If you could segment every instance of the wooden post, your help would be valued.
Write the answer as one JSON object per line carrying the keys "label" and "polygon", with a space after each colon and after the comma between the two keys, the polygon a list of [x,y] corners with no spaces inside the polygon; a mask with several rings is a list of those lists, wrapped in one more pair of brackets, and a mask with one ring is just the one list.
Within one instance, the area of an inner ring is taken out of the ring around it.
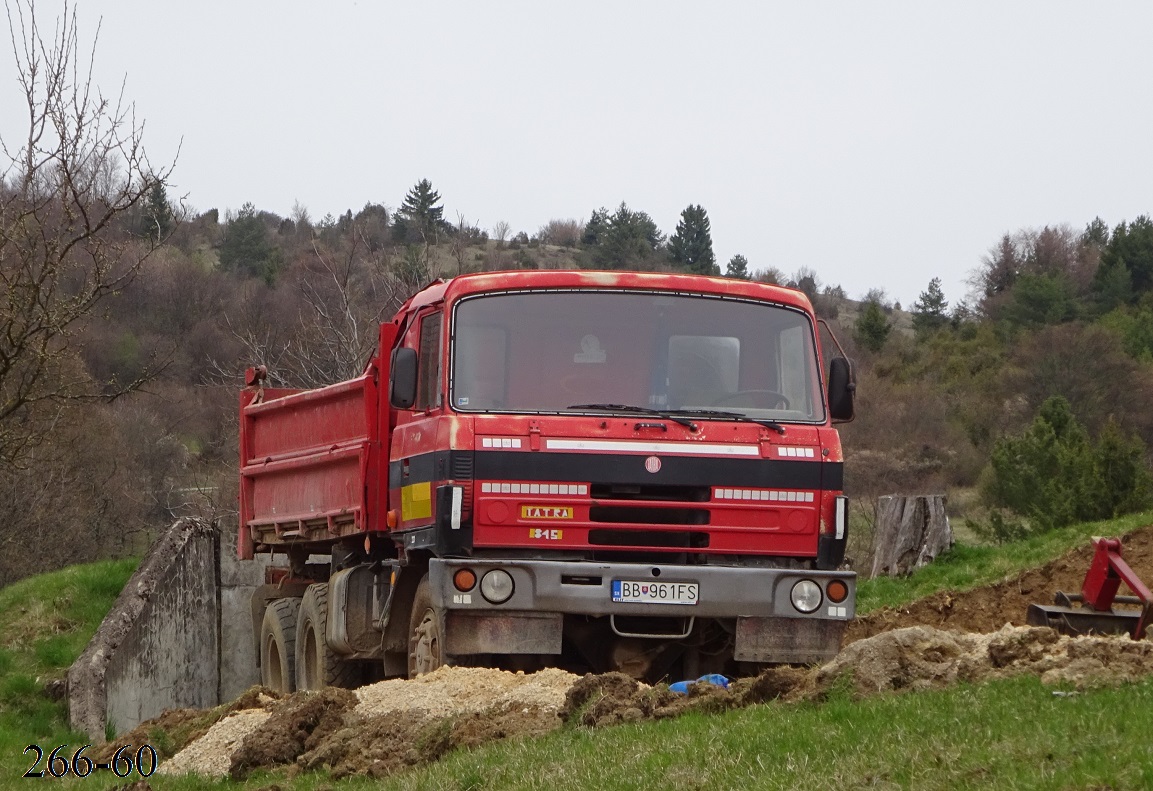
{"label": "wooden post", "polygon": [[911,496],[890,495],[878,497],[875,511],[874,560],[870,576],[905,576],[916,568],[926,565],[940,554],[953,546],[954,538],[945,510],[946,495],[925,495]]}

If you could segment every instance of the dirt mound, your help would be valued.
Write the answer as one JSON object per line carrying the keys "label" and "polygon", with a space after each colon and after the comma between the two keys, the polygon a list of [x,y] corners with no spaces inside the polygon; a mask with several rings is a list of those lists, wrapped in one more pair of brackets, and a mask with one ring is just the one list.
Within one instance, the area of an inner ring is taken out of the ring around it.
{"label": "dirt mound", "polygon": [[687,694],[674,693],[664,686],[650,687],[620,673],[585,676],[570,689],[562,715],[565,721],[591,727],[599,727],[642,720],[671,718],[689,712],[716,713],[777,699],[797,700],[807,697],[813,686],[814,670],[810,668],[790,667],[774,667],[766,670],[756,677],[731,681],[728,689],[708,683],[690,684]]}
{"label": "dirt mound", "polygon": [[[845,644],[886,631],[918,624],[966,632],[985,633],[996,631],[1006,624],[1024,625],[1029,604],[1051,604],[1056,591],[1079,592],[1095,551],[1087,540],[1084,545],[1043,566],[1023,572],[998,584],[963,592],[942,592],[917,601],[898,609],[885,608],[859,617],[848,626]],[[1125,560],[1148,585],[1153,579],[1153,525],[1131,533],[1122,539],[1122,553]]]}
{"label": "dirt mound", "polygon": [[1025,674],[1037,675],[1046,684],[1067,684],[1078,688],[1125,683],[1153,674],[1153,641],[1134,641],[1125,636],[1066,637],[1044,627],[1005,627],[988,635],[945,631],[923,626],[913,626],[862,639],[846,647],[832,662],[814,671],[812,695],[820,697],[842,680],[847,680],[858,694],[865,695],[889,691],[940,688],[960,682],[976,682]]}
{"label": "dirt mound", "polygon": [[389,680],[355,690],[327,689],[317,693],[300,693],[277,700],[256,688],[231,705],[210,712],[166,713],[165,718],[141,725],[141,739],[170,727],[181,727],[188,716],[197,715],[198,728],[180,743],[187,746],[161,766],[161,773],[245,777],[253,768],[292,765],[294,771],[326,767],[337,777],[355,773],[381,777],[402,767],[432,761],[455,748],[472,746],[496,739],[545,733],[561,725],[560,713],[566,693],[578,677],[555,668],[528,675],[491,669],[445,667],[412,681]]}
{"label": "dirt mound", "polygon": [[[234,779],[242,779],[254,768],[290,764],[307,751],[313,750],[344,725],[345,713],[357,704],[355,693],[345,689],[327,688],[315,693],[295,695],[272,708],[258,724],[257,728],[243,739],[231,758],[229,773]],[[243,712],[233,716],[239,717]]]}

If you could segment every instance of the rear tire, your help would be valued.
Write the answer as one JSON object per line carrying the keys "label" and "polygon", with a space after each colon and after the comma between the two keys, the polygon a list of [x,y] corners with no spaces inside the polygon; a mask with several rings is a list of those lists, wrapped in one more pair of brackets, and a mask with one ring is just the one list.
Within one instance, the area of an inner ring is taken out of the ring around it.
{"label": "rear tire", "polygon": [[286,598],[270,601],[266,607],[260,634],[260,661],[262,685],[277,692],[290,693],[295,690],[296,671],[295,666],[297,622],[301,599]]}
{"label": "rear tire", "polygon": [[332,651],[326,641],[328,597],[328,583],[319,583],[308,586],[300,605],[296,630],[295,659],[295,684],[297,690],[318,690],[328,687],[352,688],[359,685],[361,669],[358,665],[343,659]]}
{"label": "rear tire", "polygon": [[408,679],[431,672],[448,663],[442,651],[441,619],[440,614],[432,605],[429,580],[427,574],[419,584],[415,593],[410,619],[408,663]]}

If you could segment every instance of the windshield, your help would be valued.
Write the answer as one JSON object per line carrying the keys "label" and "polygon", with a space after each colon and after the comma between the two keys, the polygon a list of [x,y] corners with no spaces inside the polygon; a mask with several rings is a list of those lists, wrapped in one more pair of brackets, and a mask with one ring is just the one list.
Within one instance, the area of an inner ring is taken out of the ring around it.
{"label": "windshield", "polygon": [[589,410],[591,405],[643,407],[660,410],[718,410],[773,421],[824,422],[811,322],[803,312],[767,303],[677,294],[589,291],[504,293],[464,299],[456,307],[453,327],[451,405],[459,411],[561,412]]}

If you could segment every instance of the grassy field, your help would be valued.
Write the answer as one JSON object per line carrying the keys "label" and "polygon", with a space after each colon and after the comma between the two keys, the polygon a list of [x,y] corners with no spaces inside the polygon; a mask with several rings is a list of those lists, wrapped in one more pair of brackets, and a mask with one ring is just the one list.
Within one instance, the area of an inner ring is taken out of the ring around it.
{"label": "grassy field", "polygon": [[138,561],[129,559],[86,564],[23,580],[0,590],[0,774],[0,787],[12,786],[32,762],[25,762],[22,753],[27,744],[54,745],[65,743],[82,745],[81,737],[67,730],[65,703],[48,699],[42,692],[49,681],[65,678],[68,668],[83,649],[131,575]]}
{"label": "grassy field", "polygon": [[[154,777],[149,780],[154,789],[243,788],[399,788],[493,789],[542,788],[865,788],[1152,788],[1153,780],[1153,679],[1118,688],[1073,692],[1045,687],[1032,677],[972,686],[855,700],[845,692],[820,703],[760,705],[737,711],[596,730],[568,727],[539,740],[490,744],[384,781],[343,780],[262,772],[241,783]],[[58,744],[83,745],[87,739],[67,731],[64,704],[47,700],[41,692],[47,680],[62,678],[131,574],[134,560],[78,566],[0,589],[0,788],[25,786],[20,777],[33,761],[22,752],[32,742],[48,750]],[[900,605],[943,589],[965,589],[996,582],[1019,570],[1037,566],[1096,535],[1125,533],[1151,522],[1150,513],[1111,522],[1077,526],[1011,545],[992,547],[961,546],[909,579],[863,581],[858,592],[861,611]],[[100,776],[63,782],[66,787],[111,788],[117,779],[103,772]]]}

